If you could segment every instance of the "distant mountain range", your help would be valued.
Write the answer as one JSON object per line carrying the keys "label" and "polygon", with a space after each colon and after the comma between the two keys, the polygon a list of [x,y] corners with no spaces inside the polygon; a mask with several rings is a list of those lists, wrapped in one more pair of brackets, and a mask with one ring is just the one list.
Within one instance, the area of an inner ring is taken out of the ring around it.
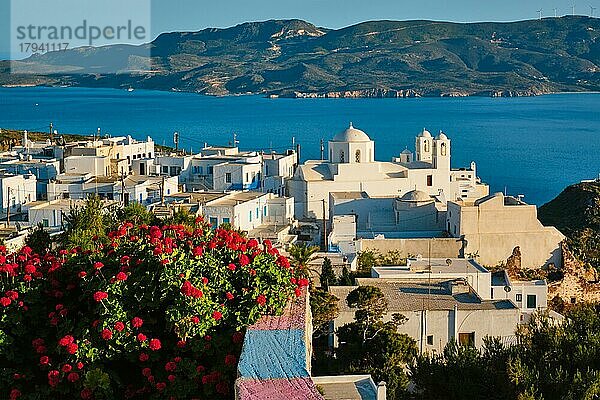
{"label": "distant mountain range", "polygon": [[[95,48],[90,47],[33,56],[18,64],[36,74],[10,74],[8,61],[0,62],[0,85],[38,85],[152,89],[194,92],[214,95],[245,94],[249,93],[293,97],[389,97],[482,95],[487,96],[533,95],[562,91],[600,91],[600,19],[577,16],[507,23],[455,23],[428,21],[371,21],[336,30],[320,28],[302,20],[275,20],[247,23],[224,29],[205,29],[200,31],[164,33],[148,44],[138,46],[118,45]],[[118,74],[101,72],[108,70],[122,72]]]}

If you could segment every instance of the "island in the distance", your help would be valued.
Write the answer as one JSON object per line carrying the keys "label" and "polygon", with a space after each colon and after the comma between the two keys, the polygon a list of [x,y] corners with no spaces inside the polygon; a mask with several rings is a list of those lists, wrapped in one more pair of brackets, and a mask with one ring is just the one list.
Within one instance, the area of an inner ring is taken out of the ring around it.
{"label": "island in the distance", "polygon": [[[258,94],[275,97],[408,97],[431,96],[523,96],[559,92],[600,91],[600,19],[580,16],[570,16],[507,23],[456,23],[429,21],[371,21],[340,29],[320,28],[301,20],[275,20],[247,23],[224,29],[211,28],[193,32],[163,33],[150,43],[139,46],[117,45],[97,48],[89,47],[37,55],[16,63],[34,74],[11,74],[10,61],[0,61],[0,86],[70,86],[183,91],[213,95]],[[120,73],[100,72],[109,70]]]}

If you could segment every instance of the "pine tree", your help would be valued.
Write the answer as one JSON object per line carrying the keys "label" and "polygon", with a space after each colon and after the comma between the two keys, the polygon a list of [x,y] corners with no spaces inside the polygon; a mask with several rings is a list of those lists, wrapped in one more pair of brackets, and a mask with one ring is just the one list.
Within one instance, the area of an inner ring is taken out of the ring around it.
{"label": "pine tree", "polygon": [[339,281],[339,285],[344,286],[352,286],[353,284],[353,279],[347,267],[345,265],[342,270],[342,273]]}
{"label": "pine tree", "polygon": [[321,270],[320,279],[321,287],[325,290],[327,290],[329,286],[336,283],[336,277],[332,265],[331,260],[327,257],[325,257],[322,266]]}

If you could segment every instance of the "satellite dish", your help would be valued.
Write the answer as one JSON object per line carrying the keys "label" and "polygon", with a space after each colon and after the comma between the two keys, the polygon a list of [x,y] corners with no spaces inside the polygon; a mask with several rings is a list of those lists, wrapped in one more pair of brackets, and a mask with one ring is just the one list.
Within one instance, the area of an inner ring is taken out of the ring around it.
{"label": "satellite dish", "polygon": [[447,258],[445,261],[448,266],[451,266],[453,261],[451,260],[453,259]]}
{"label": "satellite dish", "polygon": [[504,291],[507,293],[511,292],[512,288],[510,286],[506,285],[505,287],[504,285]]}

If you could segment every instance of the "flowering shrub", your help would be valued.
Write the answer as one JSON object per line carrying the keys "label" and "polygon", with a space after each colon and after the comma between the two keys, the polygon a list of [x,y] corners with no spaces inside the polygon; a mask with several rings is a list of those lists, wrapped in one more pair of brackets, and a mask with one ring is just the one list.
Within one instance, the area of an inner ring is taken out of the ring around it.
{"label": "flowering shrub", "polygon": [[125,398],[209,399],[231,397],[245,327],[267,313],[281,313],[288,300],[300,294],[300,287],[307,284],[306,279],[297,279],[288,261],[267,241],[263,244],[227,229],[212,229],[199,218],[193,228],[180,225],[157,227],[125,223],[117,230],[108,234],[107,240],[96,239],[93,250],[70,249],[39,255],[26,246],[17,254],[6,255],[6,249],[0,247],[0,398],[19,399],[62,398],[100,399]]}

